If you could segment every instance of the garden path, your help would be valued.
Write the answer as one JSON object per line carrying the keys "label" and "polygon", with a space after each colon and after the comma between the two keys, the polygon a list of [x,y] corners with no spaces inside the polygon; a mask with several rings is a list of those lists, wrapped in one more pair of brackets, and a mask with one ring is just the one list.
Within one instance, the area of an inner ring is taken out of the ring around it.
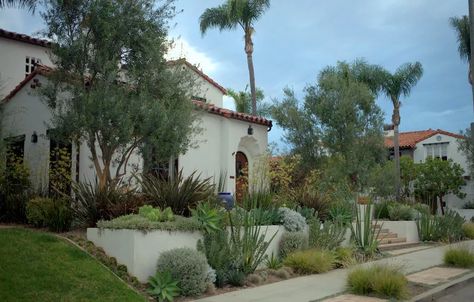
{"label": "garden path", "polygon": [[[338,269],[327,273],[300,277],[257,287],[231,292],[202,299],[195,300],[201,302],[252,302],[256,301],[283,302],[304,302],[313,301],[336,295],[346,290],[346,279],[349,269]],[[445,245],[416,251],[409,253],[362,264],[362,266],[370,265],[375,263],[384,264],[394,264],[403,265],[406,274],[414,273],[443,263],[443,258],[444,252],[450,245]],[[474,249],[474,240],[462,242]]]}

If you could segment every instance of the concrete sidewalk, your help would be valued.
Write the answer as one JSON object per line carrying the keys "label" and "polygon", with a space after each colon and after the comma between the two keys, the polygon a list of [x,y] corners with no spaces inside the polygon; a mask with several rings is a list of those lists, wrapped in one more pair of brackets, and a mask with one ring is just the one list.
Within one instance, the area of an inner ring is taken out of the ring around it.
{"label": "concrete sidewalk", "polygon": [[[346,277],[349,269],[338,269],[323,274],[300,277],[257,287],[235,291],[207,298],[195,300],[201,302],[249,302],[254,301],[289,302],[305,302],[312,301],[335,295],[346,291]],[[376,263],[393,263],[403,265],[405,274],[417,272],[431,267],[443,264],[443,258],[444,252],[450,245],[446,245],[422,250],[398,256],[383,259],[372,262],[361,264],[363,266],[370,265]],[[474,249],[474,240],[462,242]]]}

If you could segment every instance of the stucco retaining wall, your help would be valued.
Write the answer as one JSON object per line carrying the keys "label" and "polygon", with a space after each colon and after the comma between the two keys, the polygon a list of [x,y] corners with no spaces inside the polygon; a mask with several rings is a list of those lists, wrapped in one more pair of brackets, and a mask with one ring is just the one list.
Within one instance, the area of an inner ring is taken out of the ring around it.
{"label": "stucco retaining wall", "polygon": [[450,210],[453,210],[460,214],[468,223],[470,221],[473,216],[474,218],[474,209],[464,209],[450,208]]}
{"label": "stucco retaining wall", "polygon": [[390,232],[399,234],[398,235],[398,237],[404,237],[406,238],[408,243],[419,242],[418,230],[417,229],[416,222],[414,221],[378,221],[378,222],[382,227],[382,229],[389,229]]}
{"label": "stucco retaining wall", "polygon": [[[144,232],[138,230],[124,229],[109,229],[87,228],[87,239],[91,241],[97,246],[103,248],[107,255],[117,258],[117,262],[126,266],[130,274],[136,277],[141,282],[148,282],[148,277],[155,274],[157,261],[161,253],[176,248],[186,247],[196,249],[197,241],[202,238],[201,232],[166,231],[156,230]],[[267,249],[266,254],[270,256],[272,253],[276,256],[278,253],[278,248],[281,237],[285,231],[283,226],[262,226],[261,232],[265,234],[265,240],[268,241],[276,233],[275,237]]]}

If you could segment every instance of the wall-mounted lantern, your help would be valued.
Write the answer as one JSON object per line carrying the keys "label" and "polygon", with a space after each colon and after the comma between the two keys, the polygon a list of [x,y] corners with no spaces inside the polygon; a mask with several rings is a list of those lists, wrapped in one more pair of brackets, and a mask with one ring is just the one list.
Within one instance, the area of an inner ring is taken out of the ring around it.
{"label": "wall-mounted lantern", "polygon": [[31,137],[31,143],[37,143],[38,141],[38,136],[36,132],[37,131],[34,131]]}
{"label": "wall-mounted lantern", "polygon": [[247,130],[248,135],[253,135],[254,130],[250,124]]}

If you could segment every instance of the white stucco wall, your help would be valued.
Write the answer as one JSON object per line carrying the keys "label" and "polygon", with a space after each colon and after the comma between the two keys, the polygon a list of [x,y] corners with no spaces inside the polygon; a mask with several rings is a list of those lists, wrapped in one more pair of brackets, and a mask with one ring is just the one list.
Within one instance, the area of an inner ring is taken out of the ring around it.
{"label": "white stucco wall", "polygon": [[[467,176],[469,175],[469,170],[467,160],[465,156],[458,149],[459,147],[458,138],[451,136],[443,134],[436,134],[416,144],[416,148],[414,151],[414,162],[419,163],[424,162],[427,156],[427,149],[425,144],[444,143],[449,143],[447,147],[447,154],[448,158],[459,164],[464,170],[464,175]],[[465,199],[461,199],[456,196],[451,194],[444,197],[444,201],[445,200],[448,208],[462,208],[465,203],[470,200],[474,199],[474,180],[467,180],[465,186],[461,189],[466,195]]]}
{"label": "white stucco wall", "polygon": [[40,58],[42,65],[53,66],[49,56],[48,49],[44,47],[4,38],[0,38],[0,77],[2,84],[0,87],[0,100],[4,97],[21,81],[25,78],[25,60],[26,56]]}
{"label": "white stucco wall", "polygon": [[179,168],[182,169],[185,176],[189,175],[194,171],[198,171],[203,178],[212,177],[217,184],[221,172],[227,176],[226,187],[228,192],[235,193],[235,155],[237,151],[243,152],[247,157],[249,161],[249,176],[252,176],[253,165],[261,155],[265,153],[268,142],[268,134],[266,126],[251,124],[254,130],[253,135],[249,136],[247,130],[249,126],[248,122],[232,119],[213,114],[202,112],[200,115],[200,124],[202,131],[194,140],[199,143],[197,147],[189,149],[185,154],[179,157]]}
{"label": "white stucco wall", "polygon": [[[149,277],[156,273],[156,266],[159,256],[164,252],[172,249],[185,247],[193,249],[196,249],[198,240],[203,238],[201,232],[166,231],[156,230],[145,232],[137,230],[121,229],[115,230],[109,229],[87,228],[87,239],[91,241],[97,246],[103,248],[108,255],[116,258],[118,263],[126,265],[129,272],[141,282],[147,282]],[[284,226],[262,226],[259,233],[264,236],[264,240],[270,243],[266,251],[266,255],[271,256],[272,252],[277,257],[281,237],[284,232]]]}

